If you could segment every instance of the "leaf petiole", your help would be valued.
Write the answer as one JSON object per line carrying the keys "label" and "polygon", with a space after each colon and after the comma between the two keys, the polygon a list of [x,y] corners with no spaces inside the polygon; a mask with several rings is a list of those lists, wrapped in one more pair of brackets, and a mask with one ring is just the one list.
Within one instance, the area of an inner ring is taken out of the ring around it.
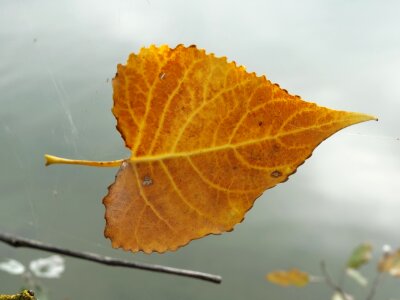
{"label": "leaf petiole", "polygon": [[119,167],[125,159],[116,160],[112,161],[95,161],[79,160],[75,160],[63,158],[51,155],[46,154],[44,155],[45,161],[45,165],[48,166],[52,164],[67,164],[80,165],[98,167]]}

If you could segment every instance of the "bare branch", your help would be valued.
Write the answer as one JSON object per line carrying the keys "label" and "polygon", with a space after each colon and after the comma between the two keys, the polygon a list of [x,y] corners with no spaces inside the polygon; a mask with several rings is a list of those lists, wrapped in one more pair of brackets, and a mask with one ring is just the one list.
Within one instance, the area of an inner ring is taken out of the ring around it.
{"label": "bare branch", "polygon": [[327,270],[326,265],[324,261],[321,261],[320,263],[320,267],[326,282],[328,286],[330,286],[335,292],[339,293],[342,299],[344,300],[348,300],[348,298],[342,288],[335,284],[332,279]]}
{"label": "bare branch", "polygon": [[366,299],[367,300],[372,300],[376,293],[377,288],[382,278],[383,273],[382,272],[378,272],[376,275],[371,287],[370,291]]}
{"label": "bare branch", "polygon": [[42,243],[43,242],[24,238],[5,233],[0,233],[0,240],[14,247],[23,247],[35,249],[77,258],[94,262],[110,266],[116,266],[129,268],[133,268],[150,271],[170,274],[198,279],[218,284],[222,282],[221,276],[195,271],[159,265],[150,264],[135,262],[130,262],[96,254],[87,252],[80,252]]}

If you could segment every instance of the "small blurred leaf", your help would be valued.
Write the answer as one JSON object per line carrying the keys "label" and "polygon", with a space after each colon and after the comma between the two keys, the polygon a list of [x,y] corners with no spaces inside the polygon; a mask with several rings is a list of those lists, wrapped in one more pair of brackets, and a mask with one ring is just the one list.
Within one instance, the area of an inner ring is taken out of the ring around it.
{"label": "small blurred leaf", "polygon": [[15,275],[19,275],[23,273],[24,273],[25,269],[24,265],[22,264],[18,261],[13,259],[9,259],[8,261],[2,262],[0,264],[0,270],[2,270],[10,274]]}
{"label": "small blurred leaf", "polygon": [[13,295],[4,295],[0,294],[0,299],[3,300],[35,300],[38,298],[35,298],[34,293],[33,291],[27,290],[23,290],[21,293]]}
{"label": "small blurred leaf", "polygon": [[369,243],[365,243],[358,246],[358,247],[354,249],[347,263],[347,268],[357,269],[361,267],[363,265],[367,263],[368,263],[372,256],[372,247]]}
{"label": "small blurred leaf", "polygon": [[392,276],[395,277],[400,277],[400,250],[399,248],[396,252],[388,253],[383,256],[378,265],[378,268],[379,272],[383,272],[388,273]]}
{"label": "small blurred leaf", "polygon": [[310,278],[309,274],[301,271],[297,269],[292,269],[288,271],[275,271],[267,274],[266,279],[272,283],[283,286],[288,286],[293,285],[298,287],[302,287],[306,285],[310,282]]}
{"label": "small blurred leaf", "polygon": [[353,279],[359,284],[362,286],[367,286],[368,282],[368,281],[358,270],[351,268],[347,268],[346,273],[347,275]]}
{"label": "small blurred leaf", "polygon": [[354,300],[354,299],[351,295],[347,294],[345,294],[345,299],[339,292],[335,292],[332,296],[331,300]]}
{"label": "small blurred leaf", "polygon": [[59,278],[61,274],[62,273],[63,273],[65,269],[64,260],[61,256],[57,255],[54,255],[47,258],[43,258],[31,261],[29,267],[34,274],[38,277],[49,278]]}

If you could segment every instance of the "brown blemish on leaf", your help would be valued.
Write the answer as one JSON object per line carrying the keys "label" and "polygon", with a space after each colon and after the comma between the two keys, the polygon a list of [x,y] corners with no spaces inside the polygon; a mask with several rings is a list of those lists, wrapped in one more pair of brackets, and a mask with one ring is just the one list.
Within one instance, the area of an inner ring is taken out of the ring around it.
{"label": "brown blemish on leaf", "polygon": [[144,177],[142,183],[143,186],[149,186],[153,184],[153,181],[151,177],[147,175],[145,176]]}
{"label": "brown blemish on leaf", "polygon": [[276,170],[271,173],[271,177],[276,178],[280,178],[278,177],[282,176],[282,172],[281,172],[277,170]]}

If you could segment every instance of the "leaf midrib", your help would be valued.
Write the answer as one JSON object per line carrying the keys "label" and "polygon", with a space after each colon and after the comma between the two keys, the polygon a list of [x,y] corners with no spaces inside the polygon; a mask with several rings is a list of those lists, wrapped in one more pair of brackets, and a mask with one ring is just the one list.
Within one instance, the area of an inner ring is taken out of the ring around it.
{"label": "leaf midrib", "polygon": [[234,144],[223,144],[223,145],[207,147],[207,148],[196,149],[192,151],[184,151],[172,153],[159,154],[155,155],[147,155],[136,157],[132,156],[130,159],[131,162],[136,163],[157,161],[169,159],[180,158],[185,158],[208,153],[221,151],[228,150],[235,150],[239,148],[260,143],[265,141],[278,139],[282,137],[294,134],[299,133],[312,129],[316,129],[323,126],[338,122],[329,122],[327,123],[320,124],[317,126],[303,127],[303,128],[277,134],[257,139],[252,139],[242,142]]}

